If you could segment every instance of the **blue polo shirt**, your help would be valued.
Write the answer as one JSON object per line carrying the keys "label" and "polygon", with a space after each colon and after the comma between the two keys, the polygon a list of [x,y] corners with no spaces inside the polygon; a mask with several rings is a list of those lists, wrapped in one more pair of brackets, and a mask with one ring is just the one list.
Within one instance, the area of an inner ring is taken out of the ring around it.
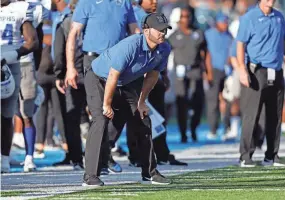
{"label": "blue polo shirt", "polygon": [[134,12],[138,27],[139,27],[142,32],[142,25],[141,27],[142,22],[142,18],[146,16],[147,15],[148,15],[142,7],[138,5],[134,5],[133,8]]}
{"label": "blue polo shirt", "polygon": [[264,67],[268,68],[272,68],[276,70],[281,70],[282,66],[284,51],[285,28],[285,24],[283,15],[278,11],[273,8],[272,12],[266,17],[259,7],[258,5],[246,13],[241,19],[238,33],[237,40],[243,42],[246,46],[246,52],[251,63],[260,64]]}
{"label": "blue polo shirt", "polygon": [[211,56],[211,59],[212,67],[221,71],[224,71],[224,68],[228,63],[229,54],[232,41],[233,40],[231,35],[228,31],[224,32],[220,32],[215,28],[210,28],[212,29],[208,29],[205,33],[205,37],[207,42],[207,47],[209,52]]}
{"label": "blue polo shirt", "polygon": [[[234,40],[232,43],[230,50],[230,57],[237,57],[237,40]],[[245,53],[245,64],[246,64],[248,60],[247,55],[247,53]]]}
{"label": "blue polo shirt", "polygon": [[136,21],[133,10],[130,0],[80,0],[77,5],[75,10],[73,14],[73,21],[83,24],[85,26],[83,36],[83,51],[90,52],[94,52],[100,54],[107,49],[113,46],[126,37],[128,25],[132,23],[136,23]]}
{"label": "blue polo shirt", "polygon": [[171,49],[169,44],[165,42],[157,46],[157,47],[154,51],[150,51],[145,38],[144,34],[134,34],[121,41],[116,45],[104,52],[97,58],[92,62],[92,68],[95,74],[100,77],[107,79],[109,72],[111,67],[120,72],[121,73],[118,82],[117,86],[122,86],[127,84],[133,81],[142,76],[146,73],[152,70],[156,70],[160,72],[164,70],[167,65],[167,59],[170,53]]}
{"label": "blue polo shirt", "polygon": [[230,50],[230,57],[237,57],[237,42],[235,39],[232,43]]}

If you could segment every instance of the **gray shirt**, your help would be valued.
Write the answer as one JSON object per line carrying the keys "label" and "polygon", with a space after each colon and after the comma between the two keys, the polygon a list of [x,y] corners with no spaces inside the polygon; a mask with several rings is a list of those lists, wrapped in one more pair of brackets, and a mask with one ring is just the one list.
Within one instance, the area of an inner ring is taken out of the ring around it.
{"label": "gray shirt", "polygon": [[178,29],[169,37],[169,41],[173,50],[174,54],[174,64],[177,65],[184,65],[194,67],[199,67],[200,64],[202,60],[200,53],[201,50],[206,50],[206,43],[203,32],[200,30],[196,30],[194,31],[189,35],[184,34],[180,29]]}

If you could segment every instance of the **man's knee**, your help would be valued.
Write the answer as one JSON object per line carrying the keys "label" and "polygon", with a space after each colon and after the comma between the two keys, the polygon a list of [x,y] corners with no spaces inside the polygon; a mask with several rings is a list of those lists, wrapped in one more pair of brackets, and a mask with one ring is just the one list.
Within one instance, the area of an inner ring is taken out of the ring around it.
{"label": "man's knee", "polygon": [[25,100],[19,99],[20,105],[19,110],[20,108],[20,113],[23,119],[27,120],[26,121],[33,117],[34,112],[35,108],[34,99],[23,99]]}

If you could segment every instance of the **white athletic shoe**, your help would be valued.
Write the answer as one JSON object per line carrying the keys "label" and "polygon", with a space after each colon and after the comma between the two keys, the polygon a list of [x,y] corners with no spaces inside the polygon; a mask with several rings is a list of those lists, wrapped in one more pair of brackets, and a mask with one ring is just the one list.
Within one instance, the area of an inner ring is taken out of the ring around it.
{"label": "white athletic shoe", "polygon": [[270,160],[265,158],[262,163],[263,166],[267,166],[280,167],[285,167],[285,164],[284,164],[279,161]]}
{"label": "white athletic shoe", "polygon": [[43,151],[39,151],[35,150],[33,156],[33,157],[37,159],[41,159],[45,158],[45,155]]}
{"label": "white athletic shoe", "polygon": [[240,167],[245,168],[251,168],[256,167],[256,165],[252,160],[248,160],[248,161],[243,160],[241,161],[240,162]]}
{"label": "white athletic shoe", "polygon": [[225,135],[222,136],[222,138],[224,141],[227,140],[232,140],[237,138],[237,134],[229,130],[228,130]]}
{"label": "white athletic shoe", "polygon": [[213,132],[209,132],[207,135],[207,139],[212,140],[213,140],[217,139],[217,135],[212,133]]}
{"label": "white athletic shoe", "polygon": [[7,156],[1,155],[1,173],[9,173],[10,171],[10,163],[9,156]]}
{"label": "white athletic shoe", "polygon": [[36,170],[36,166],[33,161],[33,157],[29,155],[27,155],[25,159],[24,166],[24,172],[29,172],[34,171]]}
{"label": "white athletic shoe", "polygon": [[25,143],[23,133],[14,133],[12,144],[17,147],[20,148],[25,149]]}

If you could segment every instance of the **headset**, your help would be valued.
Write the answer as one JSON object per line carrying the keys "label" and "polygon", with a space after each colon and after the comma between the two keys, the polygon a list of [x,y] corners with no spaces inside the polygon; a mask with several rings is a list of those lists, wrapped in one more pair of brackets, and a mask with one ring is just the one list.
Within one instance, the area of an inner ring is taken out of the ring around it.
{"label": "headset", "polygon": [[146,15],[142,18],[141,23],[141,25],[142,29],[148,29],[149,27],[150,26],[146,23],[147,19],[152,13],[150,13]]}

